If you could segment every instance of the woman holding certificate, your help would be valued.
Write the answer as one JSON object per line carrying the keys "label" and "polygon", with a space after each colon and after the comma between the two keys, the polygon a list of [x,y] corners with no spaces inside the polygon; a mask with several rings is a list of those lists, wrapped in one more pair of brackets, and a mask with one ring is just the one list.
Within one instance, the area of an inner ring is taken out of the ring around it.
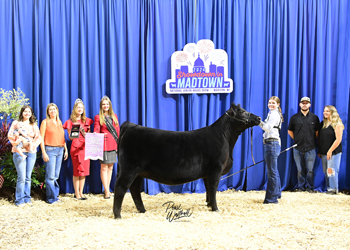
{"label": "woman holding certificate", "polygon": [[[83,190],[85,182],[85,177],[89,175],[90,165],[90,159],[85,160],[85,133],[90,132],[90,127],[93,122],[92,119],[87,118],[85,114],[85,108],[82,100],[78,98],[75,102],[70,119],[65,122],[63,128],[68,130],[69,136],[72,141],[71,150],[70,149],[73,165],[73,184],[75,192],[75,198],[79,200],[84,200],[88,199],[83,195]],[[78,132],[73,132],[71,128],[75,128],[78,127]]]}
{"label": "woman holding certificate", "polygon": [[111,180],[114,163],[116,163],[117,153],[117,142],[119,135],[120,129],[117,116],[113,111],[112,105],[110,99],[105,95],[100,102],[100,107],[99,114],[95,116],[94,121],[95,121],[94,128],[94,133],[104,133],[104,146],[103,161],[100,161],[101,165],[101,169],[100,173],[101,179],[104,189],[104,198],[109,200],[110,196],[109,188]]}

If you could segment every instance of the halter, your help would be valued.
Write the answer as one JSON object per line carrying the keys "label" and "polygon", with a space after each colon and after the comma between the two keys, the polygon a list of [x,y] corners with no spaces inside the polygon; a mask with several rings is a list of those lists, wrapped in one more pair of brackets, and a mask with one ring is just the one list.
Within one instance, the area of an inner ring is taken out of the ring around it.
{"label": "halter", "polygon": [[[246,119],[242,119],[234,117],[232,117],[226,112],[225,112],[228,116],[236,121],[241,122],[245,123],[243,124],[248,124],[249,119],[251,114],[250,112],[246,112],[248,113],[248,118]],[[251,141],[250,139],[251,145],[251,156],[254,164],[255,164],[255,160],[253,156],[253,129],[252,127],[250,128],[251,132]]]}
{"label": "halter", "polygon": [[251,114],[250,112],[246,112],[248,113],[248,118],[246,119],[242,119],[234,117],[231,117],[226,111],[225,113],[226,115],[230,117],[230,118],[235,120],[236,121],[245,123],[243,124],[248,124],[249,119]]}

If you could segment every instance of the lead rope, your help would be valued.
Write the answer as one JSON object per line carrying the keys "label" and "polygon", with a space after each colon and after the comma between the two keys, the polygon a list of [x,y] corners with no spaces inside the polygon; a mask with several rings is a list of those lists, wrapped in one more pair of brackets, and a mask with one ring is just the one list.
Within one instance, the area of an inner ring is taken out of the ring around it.
{"label": "lead rope", "polygon": [[253,127],[249,128],[251,129],[251,154],[254,165],[255,165],[255,161],[253,155]]}
{"label": "lead rope", "polygon": [[[265,161],[265,159],[260,161],[256,163],[254,163],[254,164],[239,171],[223,178],[220,180],[220,181],[232,176],[245,170],[258,164],[264,161]],[[279,153],[281,154],[297,146],[297,144],[294,144],[294,145],[288,148],[281,152]]]}

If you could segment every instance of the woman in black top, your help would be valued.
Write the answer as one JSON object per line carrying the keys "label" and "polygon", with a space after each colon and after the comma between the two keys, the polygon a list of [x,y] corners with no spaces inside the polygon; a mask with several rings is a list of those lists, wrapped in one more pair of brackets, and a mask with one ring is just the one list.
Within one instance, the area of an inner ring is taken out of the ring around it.
{"label": "woman in black top", "polygon": [[323,120],[320,125],[319,138],[319,149],[318,154],[322,161],[323,168],[325,175],[326,184],[327,190],[327,194],[338,194],[338,175],[342,152],[342,144],[341,144],[344,126],[335,107],[331,105],[327,105],[329,106],[325,106],[323,114],[324,116]]}

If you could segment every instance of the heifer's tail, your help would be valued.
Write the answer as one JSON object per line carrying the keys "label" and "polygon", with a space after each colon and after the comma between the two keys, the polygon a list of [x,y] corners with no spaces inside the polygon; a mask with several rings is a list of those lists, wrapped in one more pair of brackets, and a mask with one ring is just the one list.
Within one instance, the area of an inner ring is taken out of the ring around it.
{"label": "heifer's tail", "polygon": [[118,159],[119,157],[119,146],[120,146],[122,142],[123,136],[129,129],[133,127],[138,126],[137,124],[132,123],[128,121],[127,121],[123,123],[120,128],[120,134],[118,140],[119,138],[118,143]]}

